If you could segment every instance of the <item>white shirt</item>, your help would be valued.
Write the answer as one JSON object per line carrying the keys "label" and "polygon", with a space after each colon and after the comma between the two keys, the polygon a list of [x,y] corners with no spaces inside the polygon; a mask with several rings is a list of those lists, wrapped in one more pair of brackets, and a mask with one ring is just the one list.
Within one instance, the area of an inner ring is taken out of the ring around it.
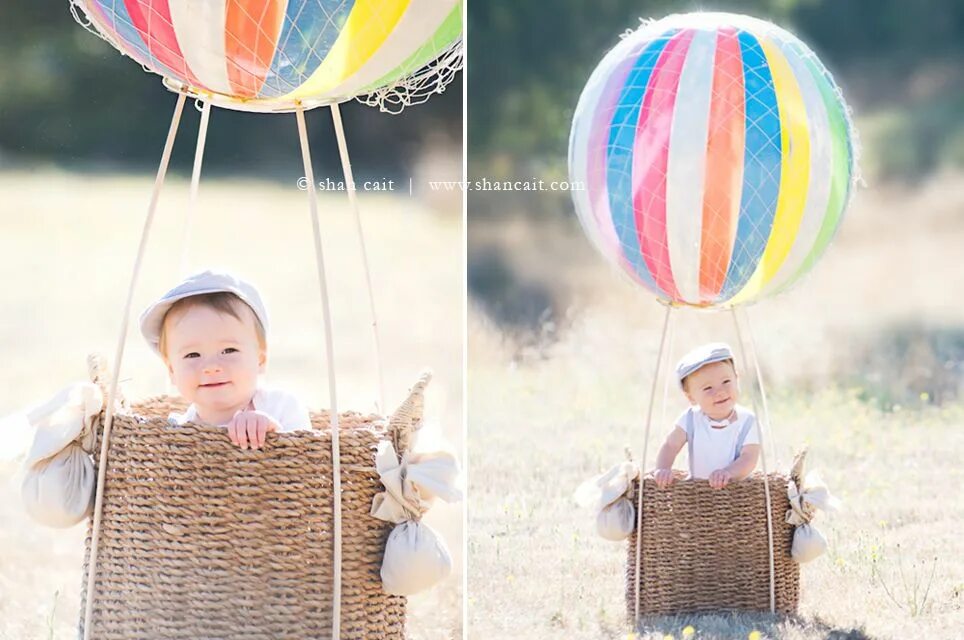
{"label": "white shirt", "polygon": [[[676,422],[675,428],[681,429],[686,435],[688,444],[690,478],[707,479],[713,471],[726,467],[738,458],[744,445],[760,444],[759,428],[754,414],[744,406],[736,405],[734,409],[736,416],[735,420],[722,427],[711,426],[711,419],[697,406],[692,406],[682,413]],[[745,436],[740,443],[740,436],[745,430]]]}
{"label": "white shirt", "polygon": [[[255,410],[261,411],[272,417],[280,425],[280,431],[284,432],[312,428],[308,412],[297,397],[285,391],[278,389],[270,389],[258,387],[252,399]],[[197,410],[196,405],[192,403],[183,413],[172,412],[169,416],[169,422],[179,425],[197,421]]]}

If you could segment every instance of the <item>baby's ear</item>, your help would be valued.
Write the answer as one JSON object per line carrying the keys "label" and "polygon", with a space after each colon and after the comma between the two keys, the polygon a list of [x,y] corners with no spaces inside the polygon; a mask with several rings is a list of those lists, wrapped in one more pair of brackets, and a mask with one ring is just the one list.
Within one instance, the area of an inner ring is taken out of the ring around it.
{"label": "baby's ear", "polygon": [[267,356],[267,352],[263,349],[259,349],[259,373],[264,373],[266,368]]}

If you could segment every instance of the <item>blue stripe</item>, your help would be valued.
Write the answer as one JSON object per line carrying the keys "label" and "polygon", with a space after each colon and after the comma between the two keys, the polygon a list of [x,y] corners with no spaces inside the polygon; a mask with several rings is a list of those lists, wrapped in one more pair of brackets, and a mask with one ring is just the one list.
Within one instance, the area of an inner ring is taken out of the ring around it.
{"label": "blue stripe", "polygon": [[95,0],[97,5],[102,9],[110,25],[116,32],[126,46],[140,55],[142,59],[136,61],[142,64],[148,64],[155,72],[179,81],[187,81],[180,74],[176,74],[152,55],[133,22],[123,0]]}
{"label": "blue stripe", "polygon": [[767,245],[776,212],[782,161],[781,127],[774,84],[765,55],[757,39],[749,33],[742,31],[738,35],[743,63],[745,94],[745,137],[744,170],[739,218],[734,249],[722,290],[715,302],[722,302],[736,295],[746,284],[756,269]]}
{"label": "blue stripe", "polygon": [[656,294],[661,291],[645,263],[638,241],[633,199],[632,171],[636,128],[649,80],[660,56],[667,44],[680,29],[673,29],[646,44],[629,73],[616,104],[610,125],[606,157],[606,177],[610,211],[614,228],[625,256],[637,275]]}
{"label": "blue stripe", "polygon": [[336,41],[354,6],[354,0],[289,0],[273,60],[258,97],[263,98],[279,97],[291,92],[306,82],[322,63]]}

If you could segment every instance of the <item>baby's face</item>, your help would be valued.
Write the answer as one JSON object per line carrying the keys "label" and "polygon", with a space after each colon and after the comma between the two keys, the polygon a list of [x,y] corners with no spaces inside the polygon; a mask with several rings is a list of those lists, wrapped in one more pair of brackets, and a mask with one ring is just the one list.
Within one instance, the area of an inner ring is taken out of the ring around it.
{"label": "baby's face", "polygon": [[259,344],[253,314],[247,307],[237,309],[243,321],[205,306],[194,306],[168,316],[164,323],[167,349],[166,358],[172,382],[185,399],[196,404],[200,415],[215,414],[246,408],[255,393],[258,375],[264,370],[266,354]]}
{"label": "baby's face", "polygon": [[722,420],[730,415],[739,399],[739,388],[736,374],[732,365],[727,362],[715,362],[702,367],[686,378],[685,393],[691,404],[697,404],[706,415],[715,420]]}

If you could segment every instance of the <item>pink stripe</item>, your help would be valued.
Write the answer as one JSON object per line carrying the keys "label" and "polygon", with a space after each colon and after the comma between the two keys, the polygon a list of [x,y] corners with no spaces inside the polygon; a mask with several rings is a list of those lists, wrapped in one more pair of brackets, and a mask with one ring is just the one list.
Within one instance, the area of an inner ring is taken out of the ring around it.
{"label": "pink stripe", "polygon": [[628,76],[634,65],[638,51],[631,56],[627,56],[609,77],[607,83],[594,110],[595,117],[591,127],[588,143],[587,178],[587,188],[590,199],[591,209],[604,243],[618,255],[625,271],[641,283],[632,266],[626,258],[612,221],[607,183],[607,148],[612,120],[620,94]]}
{"label": "pink stripe", "polygon": [[669,255],[666,225],[666,177],[668,169],[669,143],[678,84],[688,48],[694,34],[691,28],[674,35],[662,53],[650,78],[637,125],[633,157],[633,199],[637,235],[644,260],[657,285],[668,296],[675,300],[682,299],[673,280]]}
{"label": "pink stripe", "polygon": [[195,76],[184,59],[174,30],[167,0],[123,0],[134,25],[147,45],[152,55],[176,74],[178,79],[195,87],[205,88]]}

